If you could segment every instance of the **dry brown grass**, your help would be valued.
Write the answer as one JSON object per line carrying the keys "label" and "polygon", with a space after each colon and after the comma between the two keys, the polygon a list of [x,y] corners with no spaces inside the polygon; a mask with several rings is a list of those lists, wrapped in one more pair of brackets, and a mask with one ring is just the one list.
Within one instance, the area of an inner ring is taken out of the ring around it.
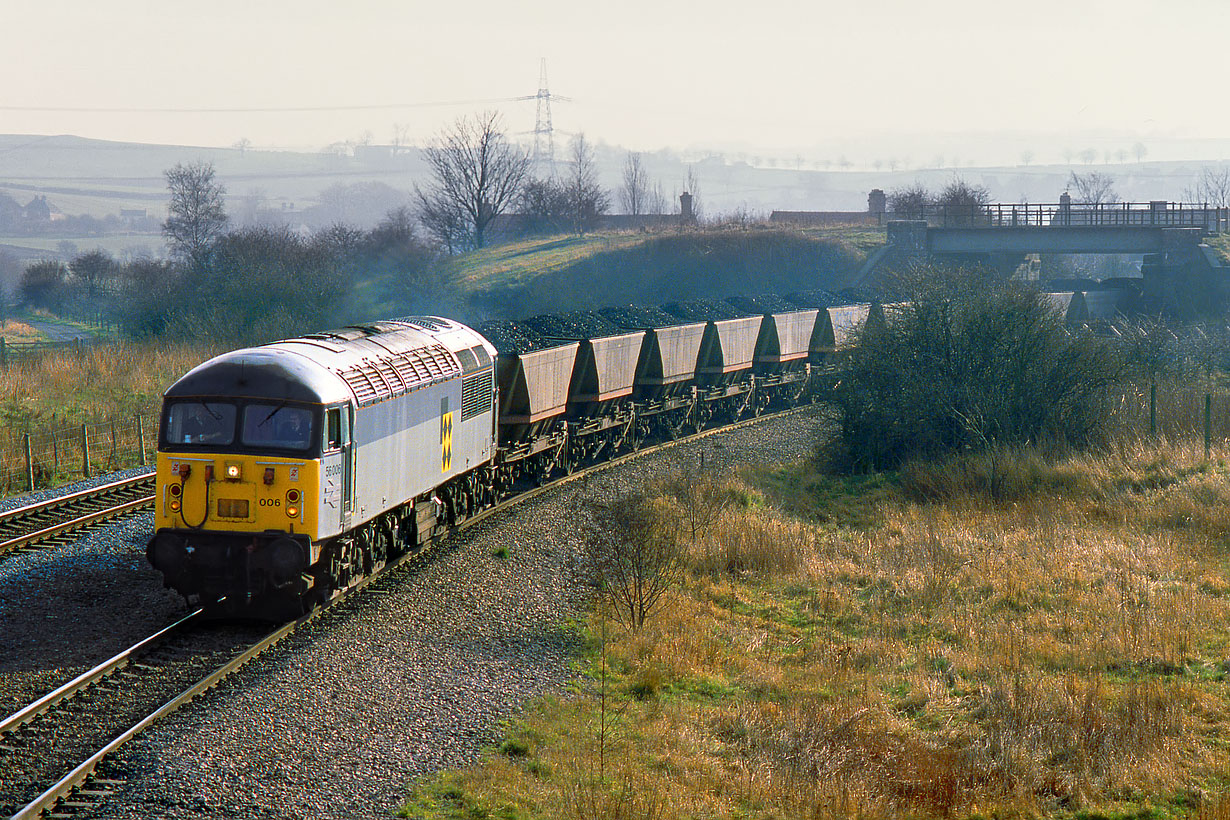
{"label": "dry brown grass", "polygon": [[45,335],[27,323],[17,320],[9,319],[0,324],[0,336],[8,342],[36,342],[44,339]]}
{"label": "dry brown grass", "polygon": [[118,344],[59,351],[17,360],[6,370],[0,371],[0,491],[19,492],[26,490],[24,435],[31,435],[36,486],[52,486],[81,476],[80,424],[89,423],[94,470],[127,466],[138,463],[135,417],[143,416],[145,438],[151,449],[163,390],[187,370],[218,352],[199,343]]}
{"label": "dry brown grass", "polygon": [[758,473],[730,489],[743,501],[690,545],[692,574],[637,634],[616,630],[605,648],[618,728],[598,741],[599,709],[590,686],[575,699],[540,703],[509,736],[523,755],[496,754],[481,768],[452,775],[449,798],[433,783],[417,789],[412,815],[471,816],[476,807],[509,817],[641,817],[1070,816],[1077,815],[1226,817],[1230,806],[1230,669],[1230,471],[1189,442],[1148,446],[1135,442],[1103,455],[1046,460],[1034,453],[1000,453],[996,463],[1012,491],[993,500],[977,458],[904,470],[879,502],[879,523],[854,528],[780,512]]}

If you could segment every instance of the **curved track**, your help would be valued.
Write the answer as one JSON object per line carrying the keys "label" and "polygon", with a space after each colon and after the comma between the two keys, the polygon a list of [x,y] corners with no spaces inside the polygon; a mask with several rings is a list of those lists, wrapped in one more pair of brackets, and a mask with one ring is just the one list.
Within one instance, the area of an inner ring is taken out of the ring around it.
{"label": "curved track", "polygon": [[0,556],[12,552],[58,545],[106,522],[151,507],[154,501],[154,475],[153,471],[52,499],[23,506],[0,514]]}
{"label": "curved track", "polygon": [[[0,722],[0,787],[13,794],[0,794],[0,809],[14,810],[13,818],[28,820],[46,815],[71,816],[106,798],[121,783],[93,776],[100,762],[156,721],[180,708],[298,629],[396,568],[409,568],[431,553],[428,549],[402,555],[379,572],[361,579],[323,607],[260,637],[252,637],[250,628],[202,626],[200,609],[92,669]],[[802,407],[765,415],[647,447],[581,469],[536,488],[525,490],[467,519],[437,541],[552,488],[643,455],[768,419],[802,412]]]}

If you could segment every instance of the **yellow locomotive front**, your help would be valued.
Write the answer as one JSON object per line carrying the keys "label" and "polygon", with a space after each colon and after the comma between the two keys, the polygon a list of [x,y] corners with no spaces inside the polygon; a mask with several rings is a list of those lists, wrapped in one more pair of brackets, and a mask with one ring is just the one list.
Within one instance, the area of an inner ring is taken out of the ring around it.
{"label": "yellow locomotive front", "polygon": [[148,560],[163,573],[166,585],[217,614],[279,619],[296,615],[310,605],[315,580],[312,574],[324,537],[337,534],[338,513],[322,522],[322,510],[337,509],[342,494],[321,466],[324,458],[338,460],[341,454],[337,419],[343,416],[348,397],[321,378],[293,355],[263,347],[224,355],[196,368],[167,390],[160,424],[154,534],[147,547]]}

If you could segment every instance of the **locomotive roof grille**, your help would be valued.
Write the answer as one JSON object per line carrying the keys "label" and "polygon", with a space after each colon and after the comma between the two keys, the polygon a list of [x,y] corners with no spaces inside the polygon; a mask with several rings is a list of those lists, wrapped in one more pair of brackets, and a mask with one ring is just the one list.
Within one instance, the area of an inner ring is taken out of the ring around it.
{"label": "locomotive roof grille", "polygon": [[423,384],[461,374],[461,369],[452,353],[442,345],[436,343],[386,359],[368,360],[344,370],[337,372],[355,393],[356,399],[361,406],[378,402],[409,391]]}
{"label": "locomotive roof grille", "polygon": [[415,316],[400,318],[394,321],[400,322],[418,327],[434,332],[438,332],[445,331],[450,329],[450,325],[446,323],[429,317]]}

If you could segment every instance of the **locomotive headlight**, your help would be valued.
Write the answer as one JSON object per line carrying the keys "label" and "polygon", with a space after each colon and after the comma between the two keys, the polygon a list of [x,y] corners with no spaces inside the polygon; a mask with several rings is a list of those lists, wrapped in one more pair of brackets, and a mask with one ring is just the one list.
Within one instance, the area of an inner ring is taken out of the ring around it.
{"label": "locomotive headlight", "polygon": [[237,462],[226,462],[225,467],[224,474],[227,480],[232,481],[238,481],[241,477],[241,465]]}
{"label": "locomotive headlight", "polygon": [[182,493],[182,485],[178,484],[171,484],[168,489],[171,496],[178,498]]}
{"label": "locomotive headlight", "polygon": [[286,494],[287,501],[291,504],[296,504],[300,501],[301,495],[299,490],[295,489],[289,489]]}
{"label": "locomotive headlight", "polygon": [[169,508],[171,512],[178,512],[180,509],[180,500],[174,499],[169,502]]}
{"label": "locomotive headlight", "polygon": [[288,506],[286,510],[288,517],[297,518],[299,514],[299,508],[296,506]]}

